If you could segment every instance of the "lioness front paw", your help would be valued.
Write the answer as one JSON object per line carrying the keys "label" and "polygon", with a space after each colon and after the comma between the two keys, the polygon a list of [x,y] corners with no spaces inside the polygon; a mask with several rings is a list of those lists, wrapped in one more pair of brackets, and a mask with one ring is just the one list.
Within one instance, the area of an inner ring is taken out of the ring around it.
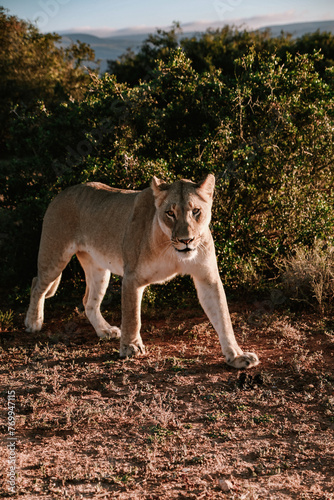
{"label": "lioness front paw", "polygon": [[120,358],[125,358],[134,356],[138,354],[144,354],[145,352],[145,348],[143,344],[141,343],[136,344],[132,344],[124,345],[124,344],[120,346],[120,349],[119,354]]}
{"label": "lioness front paw", "polygon": [[121,337],[121,331],[118,327],[114,326],[108,326],[108,327],[101,329],[97,330],[96,332],[99,337],[103,339],[117,339]]}
{"label": "lioness front paw", "polygon": [[260,362],[257,355],[255,353],[249,352],[245,352],[241,355],[239,355],[232,359],[226,357],[226,361],[228,365],[233,367],[237,369],[244,369],[253,367],[257,366]]}

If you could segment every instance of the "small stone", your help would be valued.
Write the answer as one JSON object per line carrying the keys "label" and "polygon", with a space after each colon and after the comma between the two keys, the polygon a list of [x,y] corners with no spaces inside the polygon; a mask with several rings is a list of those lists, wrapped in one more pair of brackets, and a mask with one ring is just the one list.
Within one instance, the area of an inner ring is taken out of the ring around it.
{"label": "small stone", "polygon": [[218,482],[219,486],[223,492],[228,492],[232,490],[233,490],[233,485],[231,481],[227,480],[220,479]]}

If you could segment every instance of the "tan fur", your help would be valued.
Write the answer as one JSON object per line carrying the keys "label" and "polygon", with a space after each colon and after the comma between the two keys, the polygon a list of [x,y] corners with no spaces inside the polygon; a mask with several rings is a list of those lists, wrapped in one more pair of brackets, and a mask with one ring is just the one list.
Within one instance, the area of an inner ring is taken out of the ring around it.
{"label": "tan fur", "polygon": [[[214,176],[210,174],[199,185],[185,179],[169,185],[154,177],[150,187],[142,191],[117,190],[99,183],[90,183],[69,188],[58,195],[50,205],[45,215],[38,258],[38,275],[33,281],[30,304],[25,323],[28,331],[33,332],[41,330],[43,322],[44,299],[55,294],[63,270],[73,255],[76,254],[85,272],[87,286],[84,301],[85,311],[98,336],[111,338],[120,337],[120,357],[128,357],[145,350],[140,334],[141,321],[140,312],[142,294],[147,284],[164,282],[178,274],[188,274],[192,276],[202,305],[218,334],[224,356],[228,364],[239,369],[257,365],[259,361],[255,353],[243,353],[235,340],[225,295],[218,271],[213,240],[209,229],[214,183]],[[101,315],[100,306],[109,282],[110,272],[123,276],[122,289],[122,329],[109,325]]]}

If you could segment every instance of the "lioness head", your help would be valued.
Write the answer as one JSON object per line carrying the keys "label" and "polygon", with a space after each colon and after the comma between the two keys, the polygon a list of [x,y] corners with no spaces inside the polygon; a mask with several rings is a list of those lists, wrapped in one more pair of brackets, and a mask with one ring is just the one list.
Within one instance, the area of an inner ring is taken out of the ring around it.
{"label": "lioness head", "polygon": [[162,230],[170,239],[172,245],[181,258],[191,258],[195,256],[198,248],[201,243],[204,232],[207,231],[211,216],[211,210],[215,179],[213,175],[209,174],[204,181],[197,184],[187,180],[179,180],[172,184],[168,184],[154,176],[151,185],[155,199],[155,203],[159,224]]}

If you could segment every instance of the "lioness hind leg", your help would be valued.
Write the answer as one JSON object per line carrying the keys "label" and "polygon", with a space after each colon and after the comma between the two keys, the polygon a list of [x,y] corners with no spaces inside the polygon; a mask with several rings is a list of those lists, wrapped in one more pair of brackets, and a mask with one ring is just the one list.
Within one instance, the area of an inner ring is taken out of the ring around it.
{"label": "lioness hind leg", "polygon": [[115,326],[111,326],[103,317],[100,310],[100,306],[108,286],[110,277],[110,271],[98,267],[91,256],[85,252],[78,252],[77,256],[84,270],[86,279],[86,290],[83,302],[85,308],[85,312],[87,317],[94,328],[97,334],[101,338],[120,338],[121,332],[119,328]]}
{"label": "lioness hind leg", "polygon": [[25,324],[27,332],[36,332],[41,330],[44,318],[44,308],[45,298],[52,297],[55,293],[61,279],[62,272],[70,260],[73,254],[71,246],[65,249],[57,246],[50,247],[49,240],[44,238],[42,233],[38,262],[38,276],[33,279],[31,290],[30,303],[25,320]]}
{"label": "lioness hind leg", "polygon": [[50,298],[54,296],[58,288],[60,281],[61,281],[62,273],[60,273],[60,274],[52,284],[51,284],[46,293],[45,298]]}
{"label": "lioness hind leg", "polygon": [[[61,272],[55,270],[54,274],[49,274],[46,276],[37,276],[32,280],[30,303],[25,320],[26,332],[37,332],[41,330],[44,318],[44,305],[45,299],[54,295],[61,279]],[[54,275],[58,272],[58,275],[55,279]]]}

